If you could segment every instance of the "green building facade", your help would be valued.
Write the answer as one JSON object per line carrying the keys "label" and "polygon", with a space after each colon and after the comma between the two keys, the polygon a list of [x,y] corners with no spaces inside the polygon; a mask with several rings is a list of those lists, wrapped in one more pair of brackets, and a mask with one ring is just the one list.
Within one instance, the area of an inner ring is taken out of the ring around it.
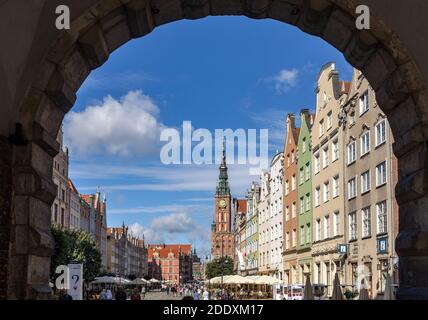
{"label": "green building facade", "polygon": [[298,190],[298,202],[297,207],[298,223],[299,227],[297,231],[297,277],[296,282],[305,283],[305,275],[312,272],[312,259],[311,255],[312,235],[312,167],[311,138],[311,130],[313,118],[308,109],[302,109],[300,115],[301,123],[298,143],[297,162],[296,182]]}

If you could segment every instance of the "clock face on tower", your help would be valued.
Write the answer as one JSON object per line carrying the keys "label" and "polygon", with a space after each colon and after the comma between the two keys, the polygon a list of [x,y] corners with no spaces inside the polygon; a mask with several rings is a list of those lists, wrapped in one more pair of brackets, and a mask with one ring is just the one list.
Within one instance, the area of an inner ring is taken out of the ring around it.
{"label": "clock face on tower", "polygon": [[221,199],[219,202],[219,207],[221,208],[225,208],[226,206],[226,200],[225,199]]}

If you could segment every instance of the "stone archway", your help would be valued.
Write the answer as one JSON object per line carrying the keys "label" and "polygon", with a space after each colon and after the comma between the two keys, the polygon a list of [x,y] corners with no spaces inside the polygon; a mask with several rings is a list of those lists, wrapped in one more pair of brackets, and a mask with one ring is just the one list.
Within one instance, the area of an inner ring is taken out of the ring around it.
{"label": "stone archway", "polygon": [[[49,297],[49,268],[53,245],[50,233],[50,207],[57,192],[51,178],[52,160],[59,148],[55,139],[63,118],[75,102],[77,90],[92,70],[102,65],[113,51],[132,39],[142,37],[163,24],[183,19],[197,19],[212,15],[242,15],[256,19],[272,18],[298,27],[304,32],[321,37],[344,54],[349,63],[362,71],[376,92],[378,103],[387,115],[395,136],[394,152],[399,160],[399,183],[396,192],[400,208],[400,230],[397,241],[397,248],[400,259],[400,298],[428,298],[428,216],[424,208],[428,205],[427,174],[428,100],[426,79],[420,70],[420,60],[416,61],[396,33],[372,13],[372,30],[360,31],[355,28],[355,7],[359,1],[382,11],[375,0],[358,1],[352,0],[90,0],[47,1],[40,11],[40,17],[54,11],[55,5],[67,2],[73,15],[71,30],[60,32],[54,29],[53,17],[37,24],[47,33],[40,44],[42,53],[39,58],[28,59],[25,66],[27,74],[16,86],[22,97],[14,100],[17,113],[8,123],[12,131],[8,139],[1,138],[1,176],[0,205],[2,212],[0,223],[0,261],[4,262],[0,270],[0,298],[25,299]],[[406,1],[402,0],[399,5],[404,6]],[[382,1],[387,11],[387,1]]]}

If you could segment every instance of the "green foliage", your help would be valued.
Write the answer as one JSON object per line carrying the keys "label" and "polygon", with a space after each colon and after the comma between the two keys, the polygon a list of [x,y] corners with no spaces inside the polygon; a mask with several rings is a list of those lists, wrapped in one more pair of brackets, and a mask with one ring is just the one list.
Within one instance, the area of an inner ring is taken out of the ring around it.
{"label": "green foliage", "polygon": [[67,265],[73,261],[78,262],[83,264],[83,276],[86,281],[90,281],[99,275],[101,266],[101,254],[97,247],[94,239],[87,233],[81,230],[76,230],[72,231],[64,230],[55,226],[51,229],[55,242],[55,252],[51,259],[51,276],[53,280],[56,277],[55,272],[56,267],[60,265]]}
{"label": "green foliage", "polygon": [[232,275],[233,273],[233,259],[229,257],[222,257],[224,258],[219,258],[207,263],[206,268],[206,275],[208,279],[210,279],[219,276],[224,275]]}

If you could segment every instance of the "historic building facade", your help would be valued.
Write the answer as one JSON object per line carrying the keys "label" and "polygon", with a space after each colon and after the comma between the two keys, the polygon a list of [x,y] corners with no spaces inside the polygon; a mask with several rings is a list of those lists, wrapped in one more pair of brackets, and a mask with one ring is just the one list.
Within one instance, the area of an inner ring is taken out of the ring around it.
{"label": "historic building facade", "polygon": [[271,203],[270,194],[270,173],[266,171],[260,177],[260,196],[259,200],[257,204],[258,218],[258,250],[259,254],[258,261],[258,268],[259,274],[266,275],[270,273],[271,262],[272,258],[271,253],[271,228],[270,201]]}
{"label": "historic building facade", "polygon": [[68,148],[65,148],[63,144],[63,132],[61,127],[57,136],[56,142],[59,144],[59,153],[54,157],[53,162],[53,172],[52,177],[53,181],[56,186],[57,193],[54,202],[52,206],[52,214],[51,218],[52,224],[59,226],[65,229],[70,229],[70,216],[68,176],[69,159],[69,155]]}
{"label": "historic building facade", "polygon": [[130,234],[127,227],[124,224],[122,227],[110,228],[107,229],[107,271],[118,276],[126,277],[132,275],[138,278],[141,278],[148,275],[148,265],[147,248],[145,244],[144,239],[140,239]]}
{"label": "historic building facade", "polygon": [[233,258],[234,256],[234,234],[232,230],[232,210],[231,195],[229,186],[225,150],[224,146],[223,144],[222,158],[219,170],[219,175],[218,184],[216,188],[215,201],[214,217],[212,225],[212,246],[211,251],[214,258],[226,257],[227,256]]}
{"label": "historic building facade", "polygon": [[164,282],[175,285],[187,283],[192,280],[192,266],[193,262],[192,255],[192,249],[190,244],[150,244],[147,249],[148,251],[148,276]]}
{"label": "historic building facade", "polygon": [[269,218],[268,220],[270,225],[270,262],[268,274],[282,282],[283,280],[283,261],[282,257],[283,245],[283,166],[284,156],[283,152],[277,152],[274,156],[270,164],[269,187],[270,192],[269,195],[270,199]]}
{"label": "historic building facade", "polygon": [[240,274],[245,268],[244,253],[243,248],[245,248],[245,244],[241,243],[244,241],[245,243],[245,237],[243,240],[242,236],[243,230],[245,230],[246,215],[247,207],[247,199],[239,199],[233,198],[233,212],[234,222],[233,226],[234,238],[234,245],[235,249],[234,254],[234,270],[235,274]]}
{"label": "historic building facade", "polygon": [[297,206],[292,206],[291,211],[291,216],[298,216],[298,225],[297,236],[292,235],[292,247],[297,241],[297,269],[295,273],[295,278],[291,280],[294,283],[304,283],[305,275],[312,273],[312,258],[311,254],[312,236],[312,186],[311,163],[312,158],[311,151],[311,133],[313,122],[313,116],[308,109],[303,109],[300,113],[301,125],[299,134],[297,151],[291,161],[297,161],[296,175],[292,175],[290,183],[290,189],[292,192],[297,190]]}
{"label": "historic building facade", "polygon": [[346,100],[350,84],[339,80],[339,75],[334,63],[327,63],[321,70],[317,79],[316,102],[316,114],[312,130],[313,176],[312,180],[313,192],[313,243],[312,247],[313,267],[313,273],[312,278],[314,282],[327,285],[327,293],[331,294],[333,280],[336,272],[339,272],[339,278],[344,284],[344,275],[340,271],[344,262],[344,256],[339,253],[338,245],[344,243],[344,228],[345,224],[344,213],[344,193],[343,186],[344,176],[343,133],[339,126],[338,118],[341,103]]}
{"label": "historic building facade", "polygon": [[395,251],[395,238],[398,231],[398,207],[395,197],[394,191],[397,181],[397,161],[392,150],[393,136],[387,119],[377,103],[374,92],[367,80],[360,71],[354,70],[349,97],[346,102],[342,104],[341,124],[344,134],[345,158],[346,164],[345,169],[346,197],[345,201],[346,233],[346,238],[349,244],[346,268],[347,282],[357,287],[363,278],[368,288],[369,295],[374,298],[384,291],[386,277],[388,273],[392,275],[396,284],[398,282],[397,265],[397,255]]}
{"label": "historic building facade", "polygon": [[297,178],[297,161],[296,157],[297,153],[297,147],[300,129],[296,127],[294,114],[288,114],[286,122],[286,138],[284,146],[283,179],[283,253],[283,257],[284,283],[291,284],[297,279],[296,275],[297,271],[296,261],[297,247],[297,231],[299,226],[297,213],[298,193],[297,187],[292,190],[291,186],[292,180]]}
{"label": "historic building facade", "polygon": [[245,229],[245,256],[246,266],[245,275],[256,275],[258,271],[259,257],[258,250],[259,242],[258,235],[259,237],[258,228],[258,203],[260,199],[260,186],[255,182],[253,182],[250,189],[247,193],[247,209]]}

